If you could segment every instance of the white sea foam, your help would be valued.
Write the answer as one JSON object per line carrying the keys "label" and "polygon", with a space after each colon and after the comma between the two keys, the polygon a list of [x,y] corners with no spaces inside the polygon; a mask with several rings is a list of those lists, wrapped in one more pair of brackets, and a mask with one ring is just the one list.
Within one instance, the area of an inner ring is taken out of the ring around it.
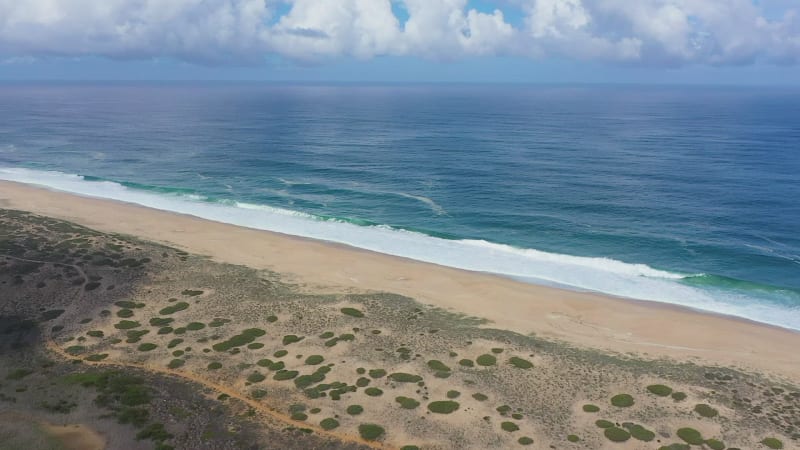
{"label": "white sea foam", "polygon": [[688,286],[678,281],[689,275],[656,269],[644,264],[632,264],[607,258],[580,257],[519,248],[480,240],[448,240],[386,226],[361,226],[342,221],[321,219],[309,214],[265,205],[237,202],[209,202],[196,195],[169,195],[134,189],[110,181],[87,181],[78,175],[13,168],[0,168],[0,179],[31,184],[81,195],[129,202],[157,209],[182,213],[220,222],[346,244],[360,248],[461,269],[491,273],[531,282],[557,285],[635,299],[666,302],[719,313],[742,317],[789,328],[800,329],[800,312],[738,294],[733,291],[716,291]]}

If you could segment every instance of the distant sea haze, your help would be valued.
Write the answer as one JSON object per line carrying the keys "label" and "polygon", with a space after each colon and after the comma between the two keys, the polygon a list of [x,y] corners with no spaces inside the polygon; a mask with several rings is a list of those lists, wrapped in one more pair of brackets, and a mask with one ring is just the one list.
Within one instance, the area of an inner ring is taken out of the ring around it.
{"label": "distant sea haze", "polygon": [[493,273],[522,280],[639,299],[672,303],[800,330],[800,89],[460,85],[328,86],[249,84],[82,84],[0,84],[0,179],[20,181],[80,194],[126,201],[250,227],[316,238],[454,267]]}

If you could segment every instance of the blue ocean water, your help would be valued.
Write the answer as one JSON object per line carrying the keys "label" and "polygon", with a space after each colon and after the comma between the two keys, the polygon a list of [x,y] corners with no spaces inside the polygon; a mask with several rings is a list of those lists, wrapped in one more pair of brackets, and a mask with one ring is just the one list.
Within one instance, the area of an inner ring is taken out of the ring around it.
{"label": "blue ocean water", "polygon": [[82,194],[123,200],[241,225],[312,237],[455,267],[632,298],[669,302],[800,330],[800,89],[596,86],[176,84],[0,84],[0,177]]}

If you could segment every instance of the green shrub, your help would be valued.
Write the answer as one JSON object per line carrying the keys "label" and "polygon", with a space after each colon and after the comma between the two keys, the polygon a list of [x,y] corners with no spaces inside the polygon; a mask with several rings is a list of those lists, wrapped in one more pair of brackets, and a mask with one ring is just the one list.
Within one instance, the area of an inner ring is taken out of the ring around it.
{"label": "green shrub", "polygon": [[100,330],[94,330],[87,332],[87,335],[91,337],[100,338],[104,337],[104,332]]}
{"label": "green shrub", "polygon": [[185,363],[185,361],[181,359],[172,359],[168,364],[168,368],[172,369],[176,369],[182,367]]}
{"label": "green shrub", "polygon": [[481,393],[476,393],[472,395],[473,398],[478,401],[486,401],[488,398],[489,397]]}
{"label": "green shrub", "polygon": [[168,349],[171,349],[184,342],[184,340],[180,338],[175,338],[170,341],[167,346]]}
{"label": "green shrub", "polygon": [[173,318],[164,318],[156,317],[150,319],[149,324],[152,326],[160,326],[158,327],[170,325],[174,320]]}
{"label": "green shrub", "polygon": [[371,380],[365,377],[359,377],[357,381],[356,382],[356,386],[359,387],[363,387],[361,388],[368,386],[371,381]]}
{"label": "green shrub", "polygon": [[221,368],[222,366],[223,365],[219,362],[212,362],[207,365],[208,370],[216,370]]}
{"label": "green shrub", "polygon": [[651,431],[640,425],[636,424],[627,423],[623,425],[630,433],[632,437],[640,441],[649,442],[655,439],[655,433]]}
{"label": "green shrub", "polygon": [[263,381],[266,377],[262,374],[258,372],[253,372],[247,377],[247,381],[251,383],[257,383]]}
{"label": "green shrub", "polygon": [[182,295],[186,296],[190,296],[190,297],[202,295],[205,292],[201,290],[194,290],[186,289],[181,292]]}
{"label": "green shrub", "polygon": [[256,328],[244,329],[240,334],[236,335],[225,341],[219,342],[213,345],[212,348],[216,351],[226,351],[236,347],[244,346],[252,342],[257,338],[266,334],[266,331]]}
{"label": "green shrub", "polygon": [[481,366],[492,366],[496,365],[496,357],[492,355],[486,354],[485,354],[478,356],[476,359],[477,364]]}
{"label": "green shrub", "polygon": [[591,404],[584,404],[582,408],[584,412],[591,413],[595,413],[600,411],[600,409],[598,406]]}
{"label": "green shrub", "polygon": [[687,394],[683,392],[673,392],[671,395],[672,399],[677,402],[683,401],[687,398]]}
{"label": "green shrub", "polygon": [[302,412],[295,412],[291,414],[291,419],[297,421],[303,421],[307,420],[308,416],[304,413]]}
{"label": "green shrub", "polygon": [[411,383],[416,383],[422,381],[422,377],[418,375],[409,374],[407,373],[397,372],[389,375],[389,379],[396,382]]}
{"label": "green shrub", "polygon": [[577,435],[571,434],[567,436],[567,440],[570,442],[575,443],[580,441],[580,439]]}
{"label": "green shrub", "polygon": [[363,318],[364,316],[363,312],[357,309],[348,307],[347,307],[339,309],[341,312],[346,315],[357,318]]}
{"label": "green shrub", "polygon": [[452,401],[436,401],[429,403],[427,407],[429,411],[439,414],[449,414],[459,409],[460,405],[458,402]]}
{"label": "green shrub", "polygon": [[674,443],[669,445],[659,447],[659,450],[691,450],[691,447],[687,444],[678,443]]}
{"label": "green shrub", "polygon": [[159,312],[160,315],[170,315],[183,310],[188,309],[190,305],[185,302],[178,302],[161,309]]}
{"label": "green shrub", "polygon": [[677,430],[677,436],[689,444],[694,445],[701,445],[705,442],[700,432],[692,428],[681,428]]}
{"label": "green shrub", "polygon": [[251,396],[255,399],[261,399],[267,396],[267,391],[262,389],[255,389],[251,392]]}
{"label": "green shrub", "polygon": [[289,380],[293,379],[298,376],[299,372],[292,370],[278,370],[275,374],[273,378],[274,380],[281,381]]}
{"label": "green shrub", "polygon": [[655,395],[665,397],[670,395],[674,391],[670,387],[660,384],[655,384],[647,386],[647,390],[651,393]]}
{"label": "green shrub", "polygon": [[65,352],[73,356],[75,356],[85,352],[86,348],[83,346],[76,345],[74,346],[66,347]]}
{"label": "green shrub", "polygon": [[435,371],[449,371],[452,369],[446,365],[442,362],[438,360],[430,360],[427,362],[427,366],[431,369]]}
{"label": "green shrub", "polygon": [[305,364],[310,365],[316,365],[320,364],[324,361],[324,357],[320,355],[312,355],[308,357],[307,357],[305,361]]}
{"label": "green shrub", "polygon": [[320,427],[324,430],[328,431],[336,428],[340,425],[338,421],[336,419],[332,418],[327,418],[320,421]]}
{"label": "green shrub", "polygon": [[366,395],[375,397],[376,396],[380,396],[384,393],[381,389],[374,387],[370,387],[365,389],[365,391],[364,391]]}
{"label": "green shrub", "polygon": [[283,345],[288,345],[294,343],[299,342],[305,338],[303,337],[299,337],[295,335],[287,335],[282,338]]}
{"label": "green shrub", "polygon": [[190,322],[190,323],[186,325],[186,328],[191,331],[196,331],[204,329],[207,326],[203,323],[199,322]]}
{"label": "green shrub", "polygon": [[103,353],[105,354],[94,354],[84,358],[88,361],[94,362],[101,361],[107,358],[110,355]]}
{"label": "green shrub", "polygon": [[273,354],[274,357],[279,358],[286,356],[288,353],[288,351],[283,349],[275,352]]}
{"label": "green shrub", "polygon": [[784,447],[782,442],[778,439],[773,437],[769,437],[761,441],[762,444],[771,449],[777,450],[785,448]]}
{"label": "green shrub", "polygon": [[329,339],[333,337],[334,335],[334,333],[330,331],[326,331],[328,332],[324,332],[318,336],[320,337],[318,338],[325,339]]}
{"label": "green shrub", "polygon": [[698,404],[694,406],[694,411],[703,417],[708,418],[712,418],[718,416],[718,411],[709,405],[705,404]]}
{"label": "green shrub", "polygon": [[386,376],[387,372],[383,369],[370,369],[368,373],[371,378],[376,379]]}
{"label": "green shrub", "polygon": [[138,346],[138,350],[141,351],[151,351],[158,347],[156,346],[158,345],[151,343],[143,343]]}
{"label": "green shrub", "polygon": [[214,328],[223,326],[224,325],[231,322],[231,319],[215,318],[207,325],[210,327],[214,327]]}
{"label": "green shrub", "polygon": [[614,423],[611,422],[606,420],[600,419],[595,422],[595,425],[600,428],[609,428],[614,426]]}
{"label": "green shrub", "polygon": [[446,397],[449,399],[454,399],[459,397],[460,396],[460,392],[455,390],[450,390],[446,393]]}
{"label": "green shrub", "polygon": [[368,441],[373,441],[379,439],[385,432],[384,428],[379,425],[375,424],[368,423],[366,424],[361,424],[358,428],[360,436],[364,439]]}
{"label": "green shrub", "polygon": [[507,421],[505,421],[501,423],[501,429],[502,429],[507,432],[514,432],[519,430],[519,427],[513,422]]}
{"label": "green shrub", "polygon": [[247,348],[253,350],[255,350],[260,349],[264,347],[264,344],[262,343],[255,342],[247,345]]}
{"label": "green shrub", "polygon": [[532,438],[525,436],[518,438],[518,443],[525,446],[530,445],[534,443],[534,441]]}
{"label": "green shrub", "polygon": [[611,427],[605,428],[604,433],[605,437],[613,442],[624,442],[630,439],[631,436],[629,432],[621,428],[613,426]]}
{"label": "green shrub", "polygon": [[172,327],[166,326],[165,327],[161,327],[157,332],[157,334],[161,335],[165,335],[173,332],[174,330]]}
{"label": "green shrub", "polygon": [[533,367],[533,363],[529,361],[522,358],[516,357],[512,357],[509,361],[510,364],[517,368],[524,369],[529,369]]}
{"label": "green shrub", "polygon": [[136,328],[141,326],[140,322],[135,321],[123,320],[114,325],[115,328],[122,330],[124,330]]}
{"label": "green shrub", "polygon": [[406,445],[402,447],[401,446],[400,450],[420,450],[420,448],[418,446],[414,445]]}
{"label": "green shrub", "polygon": [[359,405],[349,405],[346,410],[347,414],[352,415],[358,415],[362,413],[363,411],[363,407]]}
{"label": "green shrub", "polygon": [[461,359],[458,364],[464,367],[474,367],[474,364],[472,360],[468,359]]}
{"label": "green shrub", "polygon": [[413,409],[417,408],[420,404],[418,401],[412,398],[401,396],[395,397],[395,400],[404,409]]}
{"label": "green shrub", "polygon": [[618,407],[629,407],[634,404],[634,400],[632,396],[628,394],[618,394],[611,398],[611,405]]}
{"label": "green shrub", "polygon": [[723,442],[715,439],[709,439],[705,441],[705,443],[711,450],[725,450],[726,446]]}

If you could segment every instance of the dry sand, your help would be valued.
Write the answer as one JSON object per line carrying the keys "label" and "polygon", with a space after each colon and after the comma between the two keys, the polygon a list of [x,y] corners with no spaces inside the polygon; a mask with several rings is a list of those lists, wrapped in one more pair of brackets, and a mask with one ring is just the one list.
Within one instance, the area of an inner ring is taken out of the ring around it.
{"label": "dry sand", "polygon": [[315,289],[368,290],[391,292],[412,297],[423,303],[490,320],[493,327],[555,339],[586,347],[653,358],[673,358],[680,361],[693,360],[707,364],[719,364],[776,375],[797,382],[800,378],[800,333],[743,320],[660,303],[631,300],[528,284],[496,276],[453,269],[329,243],[229,225],[114,201],[82,197],[11,182],[0,182],[0,207],[24,210],[70,221],[103,231],[127,234],[170,245],[220,261],[279,272],[293,282],[306,284]]}

